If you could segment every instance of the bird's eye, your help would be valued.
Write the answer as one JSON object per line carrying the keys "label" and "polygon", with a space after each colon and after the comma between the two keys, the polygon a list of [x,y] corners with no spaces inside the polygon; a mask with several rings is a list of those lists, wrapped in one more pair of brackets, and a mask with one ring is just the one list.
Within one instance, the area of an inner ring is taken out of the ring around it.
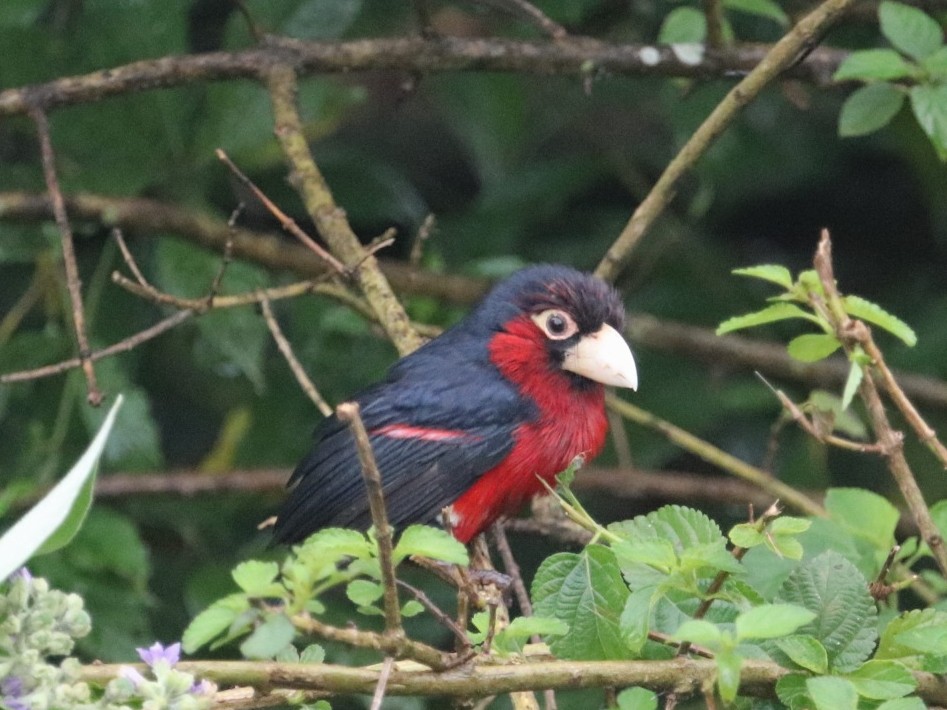
{"label": "bird's eye", "polygon": [[532,316],[534,321],[547,337],[554,340],[564,340],[574,335],[579,330],[573,318],[567,313],[561,310],[555,309],[551,309]]}

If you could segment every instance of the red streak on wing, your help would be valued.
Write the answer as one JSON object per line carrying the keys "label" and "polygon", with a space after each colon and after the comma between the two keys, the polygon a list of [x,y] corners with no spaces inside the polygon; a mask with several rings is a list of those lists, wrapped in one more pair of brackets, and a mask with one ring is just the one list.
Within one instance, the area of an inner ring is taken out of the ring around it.
{"label": "red streak on wing", "polygon": [[515,444],[509,455],[499,464],[484,474],[453,505],[456,522],[453,532],[457,539],[466,543],[503,515],[515,514],[525,502],[545,490],[537,477],[551,483],[556,475],[567,467],[581,453],[589,460],[599,453],[605,441],[607,422],[604,405],[604,388],[598,384],[578,391],[567,374],[549,363],[544,336],[529,318],[525,316],[506,325],[506,331],[494,336],[489,345],[491,360],[505,377],[538,405],[540,415],[537,420],[520,426],[514,432]]}
{"label": "red streak on wing", "polygon": [[371,435],[379,435],[397,439],[409,439],[436,442],[447,442],[478,441],[480,437],[461,430],[440,429],[402,424],[391,424],[370,431]]}

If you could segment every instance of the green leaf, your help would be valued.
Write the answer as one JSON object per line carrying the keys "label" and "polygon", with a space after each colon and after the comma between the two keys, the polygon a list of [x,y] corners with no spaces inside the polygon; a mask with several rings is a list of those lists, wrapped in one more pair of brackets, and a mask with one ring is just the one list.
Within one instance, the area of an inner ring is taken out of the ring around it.
{"label": "green leaf", "polygon": [[716,653],[717,675],[717,686],[722,699],[728,704],[732,703],[736,698],[739,689],[740,679],[740,672],[742,664],[742,656],[730,649]]}
{"label": "green leaf", "polygon": [[778,600],[803,606],[816,614],[816,618],[799,629],[800,634],[810,635],[820,641],[827,650],[830,668],[840,672],[851,671],[860,666],[872,653],[877,636],[876,621],[877,612],[874,601],[868,592],[866,580],[853,564],[836,552],[827,551],[805,562],[792,572],[780,590]]}
{"label": "green leaf", "polygon": [[618,694],[616,699],[619,710],[657,710],[658,704],[658,700],[656,694],[652,691],[639,687],[625,688]]}
{"label": "green leaf", "polygon": [[297,548],[297,554],[301,559],[314,558],[323,563],[327,563],[333,566],[337,562],[346,557],[353,557],[361,559],[369,558],[372,554],[374,547],[364,534],[354,530],[335,528],[325,528],[312,535]]}
{"label": "green leaf", "polygon": [[658,34],[657,43],[662,44],[679,44],[702,43],[706,36],[706,18],[700,10],[692,7],[678,7],[673,10],[665,17]]}
{"label": "green leaf", "polygon": [[723,5],[728,9],[734,10],[772,19],[784,27],[789,25],[789,18],[779,5],[773,0],[724,0]]}
{"label": "green leaf", "polygon": [[841,345],[834,335],[823,333],[816,334],[803,334],[792,339],[786,346],[790,356],[803,362],[814,362],[824,359],[836,351]]}
{"label": "green leaf", "polygon": [[554,554],[543,562],[535,575],[532,588],[535,615],[560,619],[569,625],[570,634],[552,639],[549,643],[551,651],[560,659],[579,660],[625,659],[632,655],[623,642],[618,621],[629,593],[612,550],[599,545],[589,545],[580,554],[568,553]]}
{"label": "green leaf", "polygon": [[923,69],[934,81],[947,79],[947,47],[942,47],[931,55],[925,58],[921,63]]}
{"label": "green leaf", "polygon": [[635,589],[627,598],[619,622],[621,632],[628,648],[635,654],[640,653],[648,638],[652,609],[660,593],[652,586]]}
{"label": "green leaf", "polygon": [[780,678],[776,684],[776,694],[780,701],[789,708],[811,708],[811,704],[806,685],[807,676],[797,673],[790,673]]}
{"label": "green leaf", "polygon": [[850,295],[843,298],[844,309],[850,315],[876,325],[896,336],[912,348],[917,342],[917,336],[911,327],[901,320],[874,303],[858,296]]}
{"label": "green leaf", "polygon": [[756,525],[751,523],[743,523],[735,525],[730,531],[729,538],[734,545],[748,549],[764,543],[766,539],[763,533],[758,530]]}
{"label": "green leaf", "polygon": [[906,698],[902,698],[886,701],[876,707],[875,710],[927,710],[928,706],[919,697],[914,696]]}
{"label": "green leaf", "polygon": [[894,638],[898,644],[914,649],[923,653],[936,654],[944,654],[947,650],[947,622],[938,624],[931,624],[919,625],[913,628],[902,631]]}
{"label": "green leaf", "polygon": [[772,535],[794,535],[802,533],[808,530],[812,526],[812,521],[804,518],[789,516],[781,516],[772,521],[769,525],[768,530]]}
{"label": "green leaf", "polygon": [[892,84],[881,82],[861,87],[850,94],[843,104],[840,112],[838,132],[840,137],[852,137],[865,135],[875,132],[889,123],[900,110],[905,99],[905,94]]}
{"label": "green leaf", "polygon": [[798,318],[809,320],[814,320],[814,316],[794,304],[783,302],[779,302],[770,305],[758,311],[729,318],[720,324],[716,331],[717,336],[738,330],[762,325],[787,319]]}
{"label": "green leaf", "polygon": [[619,563],[622,567],[635,563],[646,564],[667,573],[678,564],[678,557],[672,544],[665,540],[642,540],[635,543],[623,541],[615,543],[611,546]]}
{"label": "green leaf", "polygon": [[0,580],[5,579],[34,555],[49,553],[66,545],[76,535],[84,520],[92,501],[92,490],[100,456],[105,446],[122,401],[119,395],[98,432],[82,456],[60,482],[0,537]]}
{"label": "green leaf", "polygon": [[845,677],[854,684],[859,695],[863,697],[878,700],[886,700],[899,698],[913,692],[917,686],[917,681],[911,672],[902,664],[895,661],[885,660],[871,660]]}
{"label": "green leaf", "polygon": [[313,643],[308,645],[300,654],[300,662],[309,663],[320,663],[324,662],[325,656],[325,649],[320,645],[316,643]]}
{"label": "green leaf", "polygon": [[719,627],[709,621],[702,619],[689,619],[682,624],[673,635],[674,639],[680,641],[686,641],[713,649],[716,649],[721,644],[722,638],[722,633]]}
{"label": "green leaf", "polygon": [[[947,628],[947,613],[933,608],[920,610],[912,610],[904,613],[889,622],[882,632],[875,658],[880,659],[904,659],[909,660],[921,653],[912,643],[917,637],[910,634],[925,629]],[[904,643],[900,638],[901,634],[908,634],[906,640],[910,643]]]}
{"label": "green leaf", "polygon": [[745,611],[738,616],[735,623],[737,639],[741,640],[754,638],[765,639],[789,635],[815,618],[816,614],[808,609],[792,604],[764,604]]}
{"label": "green leaf", "polygon": [[346,592],[347,597],[355,604],[361,606],[370,606],[384,595],[384,589],[382,585],[376,582],[362,579],[355,579],[347,585]]}
{"label": "green leaf", "polygon": [[855,535],[868,541],[880,551],[886,554],[895,542],[894,534],[896,526],[900,518],[900,513],[889,501],[875,493],[862,488],[833,488],[826,491],[825,506],[831,519],[836,521]]}
{"label": "green leaf", "polygon": [[745,267],[734,269],[731,273],[738,275],[761,279],[772,282],[789,290],[793,284],[792,274],[787,267],[777,264],[763,264],[749,267]]}
{"label": "green leaf", "polygon": [[879,18],[881,31],[896,49],[917,59],[921,59],[933,53],[943,45],[943,32],[938,22],[918,8],[889,0],[884,0],[879,7]]}
{"label": "green leaf", "polygon": [[917,120],[935,147],[941,159],[947,159],[947,84],[938,84],[934,85],[917,85],[911,88],[910,93],[912,110]]}
{"label": "green leaf", "polygon": [[420,602],[414,599],[412,599],[405,602],[402,606],[401,611],[401,615],[406,618],[410,618],[423,613],[424,607]]}
{"label": "green leaf", "polygon": [[460,565],[467,565],[469,560],[465,546],[451,535],[442,529],[421,525],[411,525],[402,533],[394,550],[395,565],[411,555],[415,555]]}
{"label": "green leaf", "polygon": [[781,650],[797,665],[816,674],[826,674],[828,670],[828,659],[825,647],[814,637],[806,635],[792,635],[775,641],[776,646]]}
{"label": "green leaf", "polygon": [[244,657],[250,659],[271,659],[287,645],[291,643],[295,635],[295,629],[289,618],[283,614],[273,614],[263,624],[259,625],[241,645],[240,650]]}
{"label": "green leaf", "polygon": [[275,562],[267,562],[252,560],[240,563],[232,572],[232,576],[239,587],[251,597],[281,596],[282,586],[273,584],[279,572],[279,565]]}
{"label": "green leaf", "polygon": [[847,410],[859,388],[864,376],[864,367],[860,364],[853,361],[850,365],[849,371],[844,388],[841,404],[842,410]]}
{"label": "green leaf", "polygon": [[540,635],[546,638],[562,636],[568,633],[569,627],[565,622],[559,619],[532,616],[530,617],[517,617],[508,626],[497,633],[494,642],[494,649],[501,652],[510,653],[520,653],[524,644],[534,635]]}
{"label": "green leaf", "polygon": [[816,710],[857,710],[858,696],[854,684],[842,678],[827,676],[808,678],[805,683],[808,692],[815,704]]}
{"label": "green leaf", "polygon": [[237,617],[249,608],[249,602],[244,594],[233,594],[216,602],[196,616],[190,623],[185,630],[182,637],[182,648],[187,653],[192,653],[202,646],[208,643],[227,630]]}
{"label": "green leaf", "polygon": [[862,80],[892,80],[911,76],[917,69],[904,60],[900,54],[890,49],[870,49],[852,52],[842,63],[833,76],[833,80],[838,81],[857,79]]}

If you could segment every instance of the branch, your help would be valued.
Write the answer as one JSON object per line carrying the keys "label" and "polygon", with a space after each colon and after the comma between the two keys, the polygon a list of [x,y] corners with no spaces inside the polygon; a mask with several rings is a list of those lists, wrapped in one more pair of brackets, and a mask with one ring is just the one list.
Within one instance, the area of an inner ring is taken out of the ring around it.
{"label": "branch", "polygon": [[614,281],[627,265],[637,244],[674,197],[678,181],[690,170],[737,116],[740,110],[756,98],[762,90],[796,62],[802,53],[811,48],[837,19],[853,4],[856,0],[826,0],[798,23],[771,48],[756,67],[730,91],[692,135],[664,171],[652,189],[635,211],[620,235],[608,250],[596,269],[596,274],[606,280]]}
{"label": "branch", "polygon": [[[234,52],[216,52],[145,60],[43,83],[0,91],[0,116],[23,115],[36,105],[47,109],[97,101],[129,93],[205,82],[238,79],[257,79],[279,63],[294,66],[301,76],[384,69],[418,73],[478,71],[586,77],[590,68],[608,74],[638,76],[667,76],[708,79],[731,76],[749,71],[766,55],[766,46],[751,46],[722,52],[684,53],[669,46],[607,43],[588,38],[564,38],[555,42],[453,37],[424,38],[412,37],[352,40],[344,42],[313,42],[270,38],[265,46]],[[786,75],[823,86],[832,84],[831,77],[848,52],[819,48]]]}
{"label": "branch", "polygon": [[30,114],[36,125],[41,151],[43,171],[51,205],[59,231],[68,291],[72,307],[73,322],[79,354],[79,362],[87,381],[87,399],[92,406],[100,406],[103,397],[97,383],[86,327],[80,279],[75,253],[73,235],[67,214],[64,200],[56,172],[55,159],[47,116],[43,109],[38,106],[30,108]]}
{"label": "branch", "polygon": [[311,154],[297,106],[297,76],[294,69],[287,65],[281,65],[270,70],[265,77],[273,108],[276,134],[287,160],[292,180],[317,228],[333,254],[352,272],[361,290],[388,336],[402,355],[409,353],[421,345],[424,341],[412,327],[405,311],[378,265],[375,256],[363,247],[352,230],[344,211],[337,206],[326,182]]}
{"label": "branch", "polygon": [[[659,692],[675,691],[683,695],[699,693],[704,683],[712,683],[716,673],[716,661],[697,658],[677,658],[664,661],[567,661],[547,660],[499,665],[472,665],[440,672],[396,667],[391,674],[387,687],[387,695],[470,697],[548,688],[563,689],[640,686]],[[319,690],[340,694],[373,694],[380,670],[324,664],[311,664],[246,661],[191,661],[178,663],[176,669],[214,682],[221,686],[244,686]],[[751,696],[772,698],[776,681],[791,671],[770,662],[746,660],[741,669],[740,693]],[[925,672],[913,671],[918,686],[917,693],[930,705],[947,705],[947,679]],[[123,666],[118,664],[94,664],[82,667],[81,677],[84,681],[101,685],[116,677]]]}

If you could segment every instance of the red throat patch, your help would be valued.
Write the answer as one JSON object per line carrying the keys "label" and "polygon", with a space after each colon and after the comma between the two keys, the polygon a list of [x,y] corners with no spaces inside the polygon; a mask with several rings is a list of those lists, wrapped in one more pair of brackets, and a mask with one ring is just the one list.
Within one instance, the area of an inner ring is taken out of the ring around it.
{"label": "red throat patch", "polygon": [[483,475],[452,505],[455,518],[454,536],[465,544],[500,517],[517,512],[525,502],[544,490],[539,478],[551,483],[556,475],[570,465],[576,456],[582,454],[588,460],[596,456],[603,446],[607,430],[603,387],[597,384],[580,390],[576,389],[569,375],[550,363],[545,336],[527,315],[509,322],[505,330],[492,337],[489,346],[490,358],[501,374],[537,405],[540,414],[536,420],[521,426],[514,432],[515,443],[511,452],[501,463]]}

